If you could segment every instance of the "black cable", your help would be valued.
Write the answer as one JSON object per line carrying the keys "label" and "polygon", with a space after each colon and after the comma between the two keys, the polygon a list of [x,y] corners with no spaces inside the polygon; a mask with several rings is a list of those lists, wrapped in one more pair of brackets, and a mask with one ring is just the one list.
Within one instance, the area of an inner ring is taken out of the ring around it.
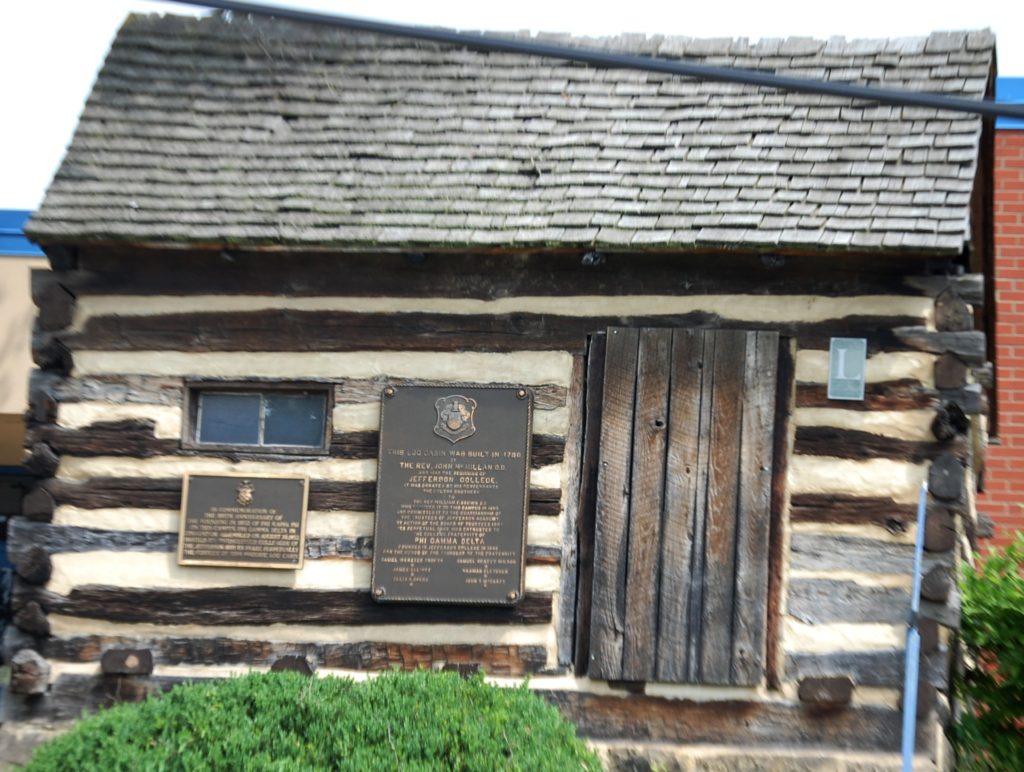
{"label": "black cable", "polygon": [[720,67],[684,61],[615,53],[518,39],[399,24],[283,7],[226,0],[171,0],[182,4],[212,8],[236,13],[270,16],[297,21],[462,46],[477,50],[515,53],[574,61],[612,69],[631,69],[676,75],[709,81],[732,82],[787,91],[828,95],[897,106],[914,106],[994,117],[1024,118],[1024,105],[1001,104],[991,100],[977,100],[910,91],[780,76],[770,72],[728,67]]}

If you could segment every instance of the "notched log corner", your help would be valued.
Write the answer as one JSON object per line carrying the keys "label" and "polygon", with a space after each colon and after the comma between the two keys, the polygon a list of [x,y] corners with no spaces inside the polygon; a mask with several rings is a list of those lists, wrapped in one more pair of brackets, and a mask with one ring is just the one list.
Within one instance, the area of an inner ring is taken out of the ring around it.
{"label": "notched log corner", "polygon": [[944,401],[938,409],[931,425],[931,431],[934,437],[941,442],[946,442],[959,435],[965,435],[970,427],[970,420],[963,409],[958,403],[951,401]]}
{"label": "notched log corner", "polygon": [[935,325],[938,331],[959,332],[974,330],[974,316],[973,309],[960,295],[954,287],[950,286],[941,292],[935,300]]}
{"label": "notched log corner", "polygon": [[101,670],[106,675],[150,675],[153,671],[153,656],[150,649],[112,648],[104,652],[101,659]]}
{"label": "notched log corner", "polygon": [[25,549],[16,552],[10,557],[15,571],[19,577],[29,584],[38,585],[44,584],[49,580],[52,573],[52,562],[49,554],[40,546],[31,546]]}
{"label": "notched log corner", "polygon": [[945,453],[936,458],[929,469],[928,480],[928,490],[936,499],[946,502],[956,502],[961,500],[964,492],[964,481],[965,467],[963,463],[952,454]]}
{"label": "notched log corner", "polygon": [[969,369],[967,364],[956,355],[946,352],[936,362],[934,368],[935,385],[937,389],[956,389],[964,386],[968,383],[967,376]]}
{"label": "notched log corner", "polygon": [[957,533],[954,515],[948,508],[940,506],[929,507],[925,524],[924,549],[929,552],[946,552],[954,548],[957,542]]}
{"label": "notched log corner", "polygon": [[21,631],[37,637],[45,637],[50,635],[50,627],[48,619],[43,609],[37,601],[29,601],[14,613],[12,620],[15,626]]}
{"label": "notched log corner", "polygon": [[25,464],[26,468],[38,477],[43,478],[53,477],[60,463],[60,457],[47,443],[37,442],[30,447],[30,454]]}
{"label": "notched log corner", "polygon": [[920,593],[923,599],[936,602],[945,602],[950,595],[953,585],[953,579],[952,566],[940,564],[931,568],[925,575],[922,580]]}
{"label": "notched log corner", "polygon": [[298,655],[284,655],[277,658],[271,666],[271,672],[281,672],[286,671],[297,672],[306,676],[312,676],[316,669],[306,656]]}
{"label": "notched log corner", "polygon": [[30,520],[38,522],[49,522],[52,518],[56,503],[52,494],[44,486],[37,486],[22,499],[22,516]]}
{"label": "notched log corner", "polygon": [[10,690],[14,693],[28,696],[41,695],[47,691],[51,668],[48,662],[40,655],[32,649],[22,649],[11,658]]}

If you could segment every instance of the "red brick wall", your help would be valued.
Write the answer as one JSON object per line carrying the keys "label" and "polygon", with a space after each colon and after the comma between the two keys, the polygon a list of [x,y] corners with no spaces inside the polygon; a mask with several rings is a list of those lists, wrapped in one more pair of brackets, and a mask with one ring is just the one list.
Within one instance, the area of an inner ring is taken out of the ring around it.
{"label": "red brick wall", "polygon": [[1011,540],[1015,531],[1024,529],[1024,129],[997,130],[995,142],[995,235],[996,349],[998,421],[998,438],[988,451],[985,491],[979,498],[978,509],[992,517],[997,526],[993,544],[1004,544]]}

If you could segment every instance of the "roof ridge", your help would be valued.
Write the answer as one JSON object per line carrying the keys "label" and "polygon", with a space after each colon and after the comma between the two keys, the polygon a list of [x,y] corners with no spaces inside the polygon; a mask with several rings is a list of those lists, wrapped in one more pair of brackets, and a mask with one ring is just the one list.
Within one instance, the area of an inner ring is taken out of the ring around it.
{"label": "roof ridge", "polygon": [[[438,25],[421,25],[426,28],[446,31],[604,50],[619,50],[636,54],[668,57],[733,55],[760,56],[804,56],[816,53],[843,55],[946,53],[959,50],[976,51],[994,47],[995,37],[990,28],[933,31],[919,35],[872,38],[834,35],[824,38],[802,35],[779,37],[768,36],[760,38],[717,36],[702,37],[659,33],[625,32],[607,35],[594,35],[542,30],[482,30],[451,28]],[[248,27],[262,31],[272,26],[277,34],[290,30],[316,31],[314,36],[391,37],[380,33],[320,26],[310,23],[262,16],[218,13],[202,17],[152,13],[131,13],[125,25],[181,22],[199,29]],[[409,40],[419,46],[441,46],[450,45]]]}

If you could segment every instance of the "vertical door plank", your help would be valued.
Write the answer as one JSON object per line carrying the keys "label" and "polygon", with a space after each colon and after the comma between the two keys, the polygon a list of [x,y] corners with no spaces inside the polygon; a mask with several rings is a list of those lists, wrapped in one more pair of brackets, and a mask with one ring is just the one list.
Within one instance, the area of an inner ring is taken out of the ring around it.
{"label": "vertical door plank", "polygon": [[567,404],[570,413],[565,445],[564,467],[567,480],[562,533],[561,581],[558,600],[557,649],[558,664],[563,667],[572,663],[576,621],[579,532],[583,455],[583,428],[586,387],[585,375],[587,363],[583,355],[574,355]]}
{"label": "vertical door plank", "polygon": [[595,520],[598,471],[605,354],[605,333],[600,333],[591,337],[588,351],[583,446],[581,464],[579,518],[577,601],[574,656],[576,675],[586,674],[589,666]]}
{"label": "vertical door plank", "polygon": [[733,614],[735,571],[735,546],[737,503],[737,478],[739,462],[744,370],[746,351],[746,333],[739,331],[721,331],[716,333],[717,340],[714,364],[713,416],[710,438],[707,516],[705,530],[704,604],[702,610],[701,681],[708,684],[728,684],[730,680],[732,646],[731,633]]}
{"label": "vertical door plank", "polygon": [[638,329],[610,328],[607,333],[600,453],[596,510],[593,590],[591,616],[590,672],[593,677],[620,680],[622,676],[623,637],[625,632],[625,587],[628,539],[627,525],[630,495],[630,483],[638,337]]}
{"label": "vertical door plank", "polygon": [[661,561],[656,679],[665,682],[681,682],[687,680],[687,654],[689,633],[689,599],[694,519],[699,472],[698,449],[700,434],[701,363],[704,333],[700,331],[677,329],[673,333],[670,375],[670,396]]}
{"label": "vertical door plank", "polygon": [[741,422],[741,462],[739,470],[739,493],[737,527],[735,603],[734,607],[731,680],[733,684],[751,686],[759,683],[764,667],[769,558],[774,411],[776,396],[779,336],[771,332],[748,332],[747,355],[744,371],[744,400]]}
{"label": "vertical door plank", "polygon": [[657,644],[659,570],[665,474],[665,459],[668,419],[669,372],[672,336],[671,329],[652,329],[640,330],[637,369],[636,400],[633,434],[633,450],[628,535],[628,560],[626,584],[626,631],[623,656],[623,679],[638,681],[654,678]]}
{"label": "vertical door plank", "polygon": [[703,335],[702,353],[699,364],[701,372],[700,410],[698,428],[697,463],[696,467],[697,475],[694,501],[692,530],[691,571],[688,606],[689,630],[687,645],[687,682],[701,682],[700,664],[701,660],[705,574],[706,569],[705,536],[708,500],[710,438],[713,419],[714,366],[718,336],[714,332],[706,331]]}

